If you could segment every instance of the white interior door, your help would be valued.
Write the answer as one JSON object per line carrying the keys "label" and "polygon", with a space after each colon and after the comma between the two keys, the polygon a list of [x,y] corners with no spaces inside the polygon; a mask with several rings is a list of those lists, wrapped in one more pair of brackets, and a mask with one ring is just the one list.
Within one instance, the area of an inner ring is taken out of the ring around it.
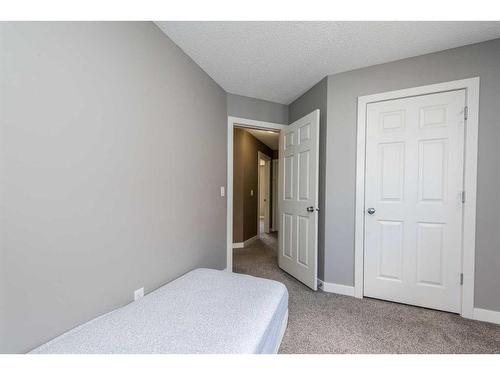
{"label": "white interior door", "polygon": [[367,109],[364,266],[364,295],[377,298],[453,312],[460,312],[461,301],[462,193],[463,182],[465,90],[459,90],[368,104]]}
{"label": "white interior door", "polygon": [[279,251],[278,255],[279,267],[312,289],[317,291],[317,276],[318,192],[319,150],[319,110],[316,110],[281,130],[280,135],[279,158],[279,179],[281,183],[279,191],[279,214],[280,218],[279,241]]}

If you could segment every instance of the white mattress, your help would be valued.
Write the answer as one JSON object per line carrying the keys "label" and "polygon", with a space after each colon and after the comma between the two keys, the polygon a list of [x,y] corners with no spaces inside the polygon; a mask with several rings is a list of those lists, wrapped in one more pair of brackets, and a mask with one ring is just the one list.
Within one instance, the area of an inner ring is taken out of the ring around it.
{"label": "white mattress", "polygon": [[208,269],[196,269],[171,282],[147,295],[142,299],[94,319],[69,331],[32,351],[31,353],[47,354],[52,353],[84,353],[88,354],[109,353],[273,353],[277,352],[286,327],[288,312],[288,292],[284,285],[276,281],[238,274]]}

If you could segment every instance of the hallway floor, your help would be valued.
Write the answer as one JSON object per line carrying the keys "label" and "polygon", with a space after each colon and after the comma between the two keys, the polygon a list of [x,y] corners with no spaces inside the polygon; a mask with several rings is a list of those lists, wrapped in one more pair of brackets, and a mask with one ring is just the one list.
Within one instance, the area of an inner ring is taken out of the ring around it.
{"label": "hallway floor", "polygon": [[314,292],[281,270],[277,264],[277,239],[275,234],[265,235],[261,239],[256,241],[246,248],[234,250],[233,271],[276,280],[285,284],[289,292],[289,323],[279,353],[500,353],[500,325],[464,319],[454,314],[383,301],[368,298],[360,299],[320,291]]}

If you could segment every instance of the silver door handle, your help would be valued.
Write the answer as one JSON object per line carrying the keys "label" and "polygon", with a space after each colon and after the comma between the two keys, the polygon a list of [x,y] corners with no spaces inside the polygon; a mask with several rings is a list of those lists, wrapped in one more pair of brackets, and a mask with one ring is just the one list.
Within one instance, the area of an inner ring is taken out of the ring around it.
{"label": "silver door handle", "polygon": [[369,215],[373,215],[376,211],[375,208],[369,208],[368,207],[367,212]]}
{"label": "silver door handle", "polygon": [[316,210],[313,206],[309,206],[308,208],[307,206],[307,211],[310,212],[319,211],[319,208],[316,208]]}

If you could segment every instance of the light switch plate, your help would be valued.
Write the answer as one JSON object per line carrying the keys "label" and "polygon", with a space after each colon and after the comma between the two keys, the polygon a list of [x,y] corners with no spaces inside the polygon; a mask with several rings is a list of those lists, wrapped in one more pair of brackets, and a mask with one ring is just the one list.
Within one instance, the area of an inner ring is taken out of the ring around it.
{"label": "light switch plate", "polygon": [[250,194],[252,197],[254,194],[253,189],[251,189]]}
{"label": "light switch plate", "polygon": [[220,193],[221,197],[224,197],[225,195],[225,188],[226,187],[222,186],[220,188]]}

